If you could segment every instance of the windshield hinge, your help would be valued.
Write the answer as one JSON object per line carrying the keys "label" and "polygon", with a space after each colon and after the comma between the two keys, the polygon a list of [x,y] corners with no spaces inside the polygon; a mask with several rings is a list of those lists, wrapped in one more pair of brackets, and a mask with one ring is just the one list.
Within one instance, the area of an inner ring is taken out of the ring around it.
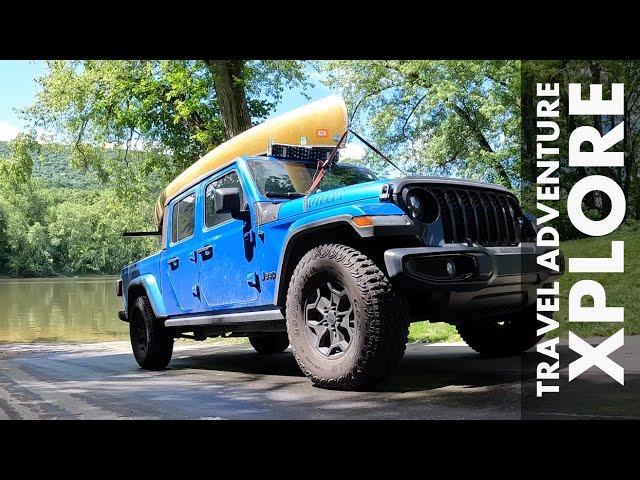
{"label": "windshield hinge", "polygon": [[385,201],[389,201],[392,199],[394,190],[393,186],[394,185],[390,183],[382,186],[382,190],[380,194],[380,200]]}
{"label": "windshield hinge", "polygon": [[245,242],[252,244],[255,243],[255,233],[253,229],[246,232],[245,232],[243,237],[244,237]]}

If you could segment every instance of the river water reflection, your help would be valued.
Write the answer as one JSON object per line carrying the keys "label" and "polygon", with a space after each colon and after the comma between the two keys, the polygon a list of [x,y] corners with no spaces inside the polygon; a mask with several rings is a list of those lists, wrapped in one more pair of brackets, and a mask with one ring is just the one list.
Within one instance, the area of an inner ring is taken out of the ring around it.
{"label": "river water reflection", "polygon": [[117,314],[121,299],[115,295],[115,285],[116,277],[86,277],[80,278],[46,279],[0,279],[0,343],[15,342],[89,342],[115,340],[128,338],[128,325],[118,319]]}

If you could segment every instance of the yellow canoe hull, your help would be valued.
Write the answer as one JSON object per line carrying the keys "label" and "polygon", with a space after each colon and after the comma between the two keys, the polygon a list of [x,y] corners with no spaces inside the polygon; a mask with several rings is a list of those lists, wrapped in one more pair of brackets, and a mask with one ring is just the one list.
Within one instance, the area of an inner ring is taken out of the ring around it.
{"label": "yellow canoe hull", "polygon": [[340,96],[331,96],[296,109],[251,128],[215,148],[186,169],[165,188],[158,198],[155,214],[157,226],[161,224],[166,203],[178,194],[211,172],[230,163],[240,156],[249,156],[266,154],[271,143],[319,146],[334,146],[347,128],[348,121],[346,105]]}

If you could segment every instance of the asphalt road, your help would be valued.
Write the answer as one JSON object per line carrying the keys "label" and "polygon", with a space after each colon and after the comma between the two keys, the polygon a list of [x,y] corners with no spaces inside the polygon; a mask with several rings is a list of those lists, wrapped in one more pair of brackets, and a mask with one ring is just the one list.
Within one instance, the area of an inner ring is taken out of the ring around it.
{"label": "asphalt road", "polygon": [[[0,419],[521,419],[521,357],[498,359],[484,358],[463,345],[443,346],[412,344],[396,373],[376,391],[364,392],[327,391],[314,387],[300,372],[290,351],[275,356],[260,356],[248,345],[177,345],[170,368],[159,373],[139,370],[126,341],[95,344],[69,345],[0,345]],[[599,370],[590,372],[580,381],[572,382],[570,395],[564,394],[561,401],[544,405],[537,414],[540,418],[578,418],[600,416],[607,418],[640,418],[640,368],[627,367],[627,387],[615,387]],[[635,341],[619,354],[629,360],[634,357],[640,343]],[[599,395],[608,388],[614,389],[605,396]]]}

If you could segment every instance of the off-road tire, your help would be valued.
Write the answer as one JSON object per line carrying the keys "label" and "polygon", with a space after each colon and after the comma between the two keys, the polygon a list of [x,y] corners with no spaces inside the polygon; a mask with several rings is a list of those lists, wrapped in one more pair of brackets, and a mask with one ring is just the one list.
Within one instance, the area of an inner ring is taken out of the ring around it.
{"label": "off-road tire", "polygon": [[289,339],[286,332],[275,332],[273,333],[266,333],[249,336],[249,341],[256,351],[261,354],[275,354],[283,352],[289,345]]}
{"label": "off-road tire", "polygon": [[[360,390],[373,387],[388,376],[402,358],[407,342],[409,321],[404,299],[393,287],[384,272],[367,256],[351,247],[337,244],[325,244],[314,248],[305,254],[296,267],[289,285],[286,308],[286,319],[289,338],[295,358],[302,371],[318,386],[329,389]],[[355,321],[354,335],[346,351],[338,358],[328,358],[313,346],[307,332],[304,310],[305,295],[310,288],[309,283],[317,275],[332,275],[342,284],[352,304]]]}
{"label": "off-road tire", "polygon": [[169,363],[172,356],[174,340],[173,337],[163,323],[155,317],[149,301],[146,296],[140,296],[135,301],[131,308],[129,315],[130,331],[130,335],[131,343],[135,359],[141,368],[149,370],[163,370]]}
{"label": "off-road tire", "polygon": [[464,341],[477,352],[491,356],[506,356],[520,354],[537,344],[544,335],[537,336],[538,323],[535,306],[519,312],[501,316],[479,319],[469,319],[457,325],[457,330]]}

